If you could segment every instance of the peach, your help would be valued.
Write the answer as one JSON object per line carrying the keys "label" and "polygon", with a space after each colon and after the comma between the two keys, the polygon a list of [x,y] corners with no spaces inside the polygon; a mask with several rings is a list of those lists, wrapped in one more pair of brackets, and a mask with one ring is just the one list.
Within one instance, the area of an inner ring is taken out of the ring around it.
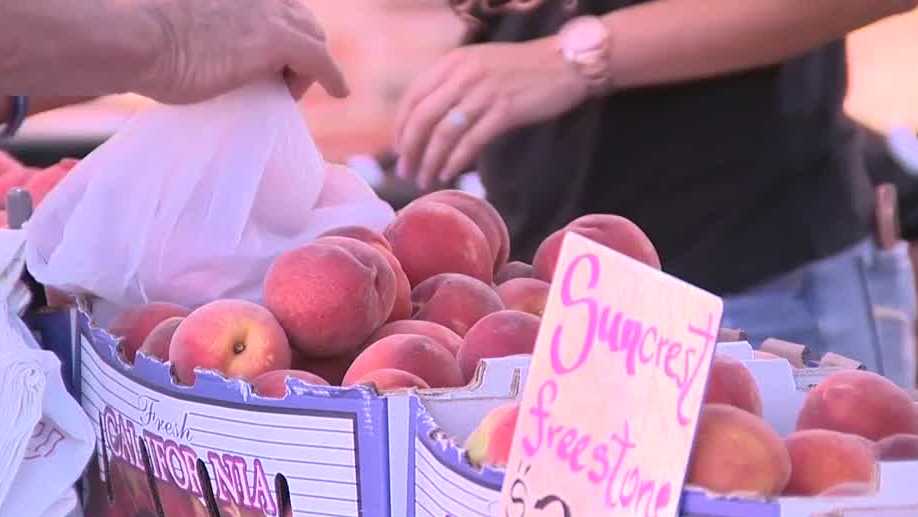
{"label": "peach", "polygon": [[286,336],[281,326],[272,314],[262,306],[243,300],[225,299],[211,302],[195,310],[184,319],[176,330],[170,345],[169,354],[177,380],[184,384],[194,384],[196,368],[216,370],[228,377],[250,380],[268,371],[290,369],[292,353]]}
{"label": "peach", "polygon": [[7,194],[11,189],[24,186],[30,176],[29,170],[24,167],[12,168],[0,175],[0,208],[5,208],[6,198]]}
{"label": "peach", "polygon": [[914,461],[918,460],[918,435],[908,434],[898,434],[889,436],[878,441],[874,445],[874,451],[878,460],[883,461]]}
{"label": "peach", "polygon": [[380,252],[387,260],[395,275],[396,285],[395,300],[387,322],[390,322],[410,318],[413,308],[411,297],[411,286],[406,274],[395,256],[390,251],[380,250]]}
{"label": "peach", "polygon": [[910,395],[891,381],[875,373],[857,370],[846,370],[830,375],[807,393],[803,406],[798,415],[797,430],[816,429],[825,429],[854,434],[876,441],[895,434],[918,434],[918,419]]}
{"label": "peach", "polygon": [[176,316],[164,320],[157,324],[144,340],[138,351],[144,353],[147,357],[155,358],[163,362],[168,361],[170,344],[175,332],[179,325],[185,318],[181,316]]}
{"label": "peach", "polygon": [[190,309],[176,304],[163,302],[152,302],[147,304],[129,308],[116,316],[109,326],[109,332],[120,339],[120,349],[123,356],[129,363],[133,363],[136,352],[141,346],[146,338],[157,325],[167,319],[174,317],[184,317],[191,313]]}
{"label": "peach", "polygon": [[385,235],[391,244],[394,254],[402,266],[412,286],[416,286],[429,278],[442,273],[461,273],[478,279],[487,284],[492,282],[494,260],[488,239],[474,221],[452,206],[428,201],[423,203],[413,203],[401,210],[385,231]]}
{"label": "peach", "polygon": [[479,280],[462,274],[444,273],[430,278],[415,287],[412,293],[412,301],[415,307],[413,318],[438,323],[450,329],[460,336],[464,336],[468,329],[484,316],[504,308],[499,296],[492,288]]}
{"label": "peach", "polygon": [[254,378],[251,383],[255,392],[262,397],[277,398],[283,398],[288,394],[287,383],[287,379],[292,377],[301,380],[309,385],[326,386],[329,384],[326,380],[315,374],[306,371],[298,370],[286,369],[266,372]]}
{"label": "peach", "polygon": [[760,393],[754,377],[745,365],[739,360],[726,356],[716,355],[713,360],[704,399],[704,403],[712,403],[727,404],[749,412],[757,416],[762,416],[762,402]]}
{"label": "peach", "polygon": [[367,373],[355,381],[355,384],[372,385],[380,393],[401,389],[411,388],[424,389],[428,389],[431,387],[423,379],[407,371],[389,368],[374,370]]}
{"label": "peach", "polygon": [[508,261],[510,253],[510,238],[506,224],[495,207],[485,200],[459,190],[441,190],[426,195],[414,202],[438,202],[454,207],[471,219],[479,228],[488,240],[494,259],[493,271],[497,271]]}
{"label": "peach", "polygon": [[360,226],[343,226],[327,231],[319,236],[319,238],[333,236],[352,238],[375,247],[380,250],[392,253],[391,246],[384,236],[368,228]]}
{"label": "peach", "polygon": [[344,376],[343,385],[352,385],[373,370],[386,369],[398,369],[414,374],[422,379],[432,388],[455,387],[463,385],[463,377],[457,361],[448,350],[433,339],[426,336],[407,334],[395,334],[386,337],[372,344],[357,357]]}
{"label": "peach", "polygon": [[785,445],[780,436],[762,419],[746,411],[724,404],[705,404],[702,408],[688,470],[687,482],[719,493],[748,492],[766,496],[778,495],[783,491],[791,476],[791,460]]}
{"label": "peach", "polygon": [[550,284],[542,280],[531,278],[516,278],[499,285],[496,290],[506,308],[526,312],[541,317],[544,311],[550,288]]}
{"label": "peach", "polygon": [[395,334],[415,334],[430,337],[449,350],[453,356],[456,356],[464,340],[457,334],[448,328],[440,324],[428,321],[416,320],[400,320],[388,323],[380,328],[369,338],[368,342],[373,343],[385,337]]}
{"label": "peach", "polygon": [[782,359],[781,357],[772,353],[764,351],[758,350],[753,350],[753,358],[757,360],[771,360]]}
{"label": "peach", "polygon": [[524,312],[512,310],[504,310],[487,315],[476,323],[465,336],[463,344],[459,351],[457,358],[464,377],[467,383],[473,379],[480,360],[484,358],[491,358],[522,354],[532,354],[539,329],[540,322],[539,318]]}
{"label": "peach", "polygon": [[292,369],[300,370],[317,375],[325,380],[331,385],[340,386],[347,370],[353,361],[363,349],[362,347],[346,355],[323,358],[313,358],[307,357],[294,348],[293,351]]}
{"label": "peach", "polygon": [[31,194],[33,206],[38,206],[47,195],[69,172],[78,162],[75,160],[66,159],[61,161],[57,164],[42,170],[35,171],[23,186]]}
{"label": "peach", "polygon": [[657,269],[661,269],[660,259],[651,241],[639,227],[626,218],[609,214],[589,214],[576,219],[565,227],[553,233],[541,243],[536,252],[533,263],[536,278],[551,282],[559,255],[564,236],[569,230]]}
{"label": "peach", "polygon": [[495,275],[494,281],[498,286],[508,281],[518,278],[534,278],[534,270],[531,265],[520,261],[514,261],[506,264],[499,269]]}
{"label": "peach", "polygon": [[497,407],[488,412],[488,413],[464,443],[470,463],[478,467],[486,465],[498,467],[505,467],[508,463],[519,412],[519,403],[511,402]]}
{"label": "peach", "polygon": [[877,476],[877,466],[870,442],[859,436],[825,429],[811,429],[792,433],[784,440],[791,459],[792,474],[784,493],[788,495],[811,496],[819,494],[843,484],[856,483],[874,484]]}
{"label": "peach", "polygon": [[332,357],[346,355],[361,346],[373,331],[387,320],[393,309],[396,293],[396,277],[385,257],[372,246],[351,238],[337,237],[326,237],[280,255],[269,268],[264,283],[264,299],[266,307],[274,314],[288,335],[292,345],[309,357]]}

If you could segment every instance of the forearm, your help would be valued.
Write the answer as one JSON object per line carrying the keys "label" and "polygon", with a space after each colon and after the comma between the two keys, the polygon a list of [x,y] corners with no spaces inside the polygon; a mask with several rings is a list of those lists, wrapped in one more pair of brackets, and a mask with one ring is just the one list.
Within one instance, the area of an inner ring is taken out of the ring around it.
{"label": "forearm", "polygon": [[143,82],[154,66],[157,48],[162,48],[160,29],[154,14],[145,4],[129,0],[4,0],[0,5],[0,83],[0,95],[60,96],[65,95],[93,96],[128,91]]}
{"label": "forearm", "polygon": [[629,88],[710,77],[781,62],[844,36],[850,32],[886,17],[911,10],[918,4],[917,0],[657,0],[609,13],[603,18],[613,38],[610,59],[611,73],[615,88]]}

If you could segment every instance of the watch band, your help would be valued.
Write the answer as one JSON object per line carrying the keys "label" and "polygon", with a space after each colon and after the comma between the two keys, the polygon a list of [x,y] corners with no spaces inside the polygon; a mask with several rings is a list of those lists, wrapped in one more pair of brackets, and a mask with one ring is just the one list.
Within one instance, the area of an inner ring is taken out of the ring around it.
{"label": "watch band", "polygon": [[10,113],[9,120],[7,121],[3,130],[0,134],[0,139],[5,139],[10,138],[16,134],[26,119],[29,109],[29,102],[27,96],[12,96],[10,99]]}

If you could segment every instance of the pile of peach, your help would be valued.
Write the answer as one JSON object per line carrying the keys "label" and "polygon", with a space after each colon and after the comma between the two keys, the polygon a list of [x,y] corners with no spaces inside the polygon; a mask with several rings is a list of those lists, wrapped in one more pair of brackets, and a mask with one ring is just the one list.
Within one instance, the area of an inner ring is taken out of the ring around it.
{"label": "pile of peach", "polygon": [[50,167],[43,169],[36,169],[24,166],[16,160],[0,150],[0,228],[7,228],[7,217],[5,205],[7,191],[20,186],[30,193],[32,200],[33,207],[37,207],[47,195],[77,164],[79,160],[71,159],[65,159]]}
{"label": "pile of peach", "polygon": [[[764,496],[864,495],[876,490],[879,461],[918,460],[918,409],[909,394],[884,377],[870,372],[852,370],[835,373],[807,393],[793,433],[782,439],[762,417],[762,402],[755,380],[742,362],[718,355],[714,360],[691,455],[687,482],[721,494],[745,494]],[[519,409],[515,402],[494,408],[479,424],[465,443],[470,461],[476,465],[506,466]]]}
{"label": "pile of peach", "polygon": [[194,310],[165,303],[152,303],[123,312],[110,326],[111,333],[120,338],[122,356],[133,362],[137,351],[170,363],[178,383],[192,384],[195,368],[217,370],[228,377],[246,379],[262,396],[281,397],[286,393],[286,378],[291,375],[312,384],[350,385],[371,383],[380,391],[404,388],[446,388],[464,386],[474,378],[480,359],[532,353],[563,234],[572,230],[659,269],[659,257],[645,234],[631,222],[615,215],[587,215],[548,237],[537,252],[532,265],[508,261],[510,246],[507,226],[496,210],[485,201],[460,191],[444,190],[421,197],[402,209],[382,234],[360,227],[338,228],[276,258],[265,276],[262,305],[233,299],[215,301]]}

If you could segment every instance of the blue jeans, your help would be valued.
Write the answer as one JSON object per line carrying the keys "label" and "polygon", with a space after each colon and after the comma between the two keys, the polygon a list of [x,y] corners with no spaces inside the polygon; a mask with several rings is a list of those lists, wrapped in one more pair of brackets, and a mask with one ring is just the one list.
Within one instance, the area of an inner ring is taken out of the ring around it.
{"label": "blue jeans", "polygon": [[880,250],[872,240],[866,240],[833,256],[810,263],[739,294],[725,297],[724,327],[745,329],[755,347],[767,337],[774,337],[806,345],[818,358],[827,352],[834,352],[862,362],[869,370],[882,374],[901,386],[914,388],[916,380],[916,349],[915,338],[916,300],[913,271],[905,241],[888,250]]}

